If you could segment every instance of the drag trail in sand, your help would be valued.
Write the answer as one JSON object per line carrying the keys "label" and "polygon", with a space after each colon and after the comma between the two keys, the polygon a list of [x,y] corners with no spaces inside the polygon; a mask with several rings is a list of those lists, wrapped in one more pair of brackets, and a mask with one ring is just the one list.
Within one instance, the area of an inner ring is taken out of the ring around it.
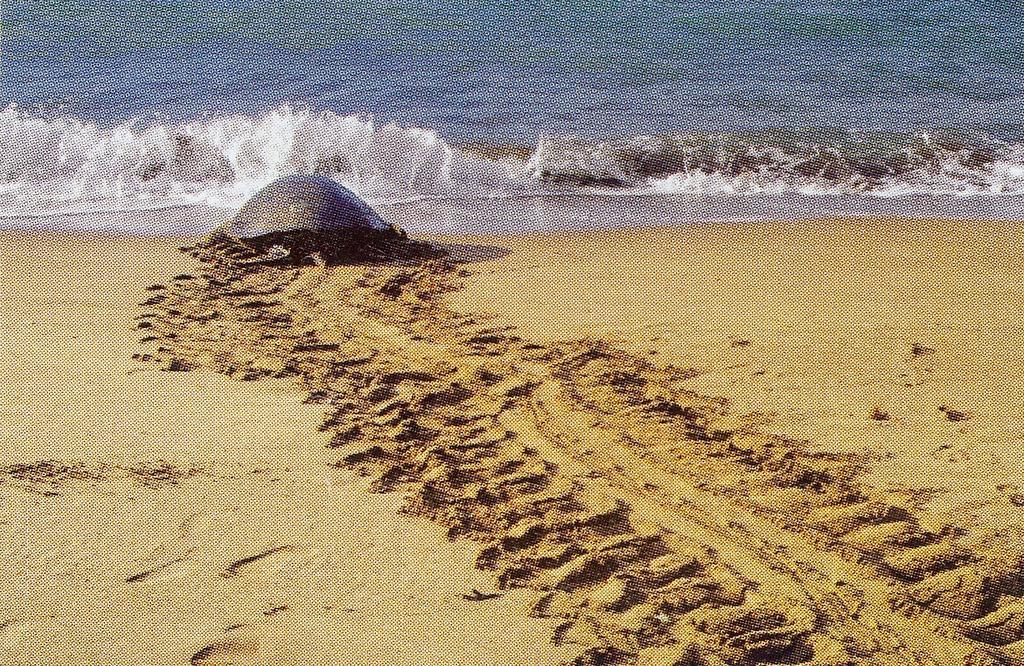
{"label": "drag trail in sand", "polygon": [[[526,589],[541,594],[529,614],[557,621],[553,641],[582,651],[573,664],[751,665],[756,664],[1024,664],[1024,552],[1019,529],[983,530],[936,520],[905,496],[872,486],[865,480],[873,460],[855,453],[826,453],[760,427],[760,415],[735,412],[727,400],[685,388],[694,370],[657,364],[599,339],[553,342],[534,341],[491,317],[454,310],[447,300],[474,268],[447,259],[378,266],[234,267],[210,263],[202,272],[153,286],[138,322],[145,346],[138,361],[169,370],[213,370],[239,379],[294,378],[326,412],[323,425],[336,465],[369,476],[372,490],[405,492],[404,510],[442,523],[450,537],[478,542],[477,562],[503,590]],[[194,664],[221,663],[233,644],[226,638],[195,653]]]}
{"label": "drag trail in sand", "polygon": [[329,433],[317,431],[328,405],[303,403],[291,380],[239,382],[208,372],[153,372],[130,358],[139,349],[134,320],[145,284],[197,270],[170,240],[76,235],[3,234],[2,430],[0,434],[0,664],[7,666],[185,666],[190,663],[345,664],[375,666],[386,653],[389,665],[418,666],[428,654],[436,664],[488,666],[554,664],[575,654],[573,646],[559,648],[547,641],[554,622],[532,619],[524,612],[536,595],[521,589],[478,603],[462,598],[474,588],[494,593],[493,580],[474,568],[475,548],[469,542],[447,542],[440,527],[399,513],[400,496],[365,493],[365,480],[336,467]]}

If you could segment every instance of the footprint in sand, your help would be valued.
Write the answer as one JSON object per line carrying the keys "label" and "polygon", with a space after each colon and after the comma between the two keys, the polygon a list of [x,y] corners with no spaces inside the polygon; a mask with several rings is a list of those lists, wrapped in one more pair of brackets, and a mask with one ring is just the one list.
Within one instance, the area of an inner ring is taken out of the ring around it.
{"label": "footprint in sand", "polygon": [[249,641],[225,641],[212,644],[202,648],[191,657],[190,662],[193,666],[241,666],[245,664],[253,664],[258,651],[256,643]]}
{"label": "footprint in sand", "polygon": [[153,567],[128,576],[125,580],[126,583],[136,583],[151,580],[160,575],[171,570],[178,564],[185,562],[194,551],[191,549],[183,555],[172,559]]}
{"label": "footprint in sand", "polygon": [[931,455],[937,460],[952,464],[957,464],[965,462],[971,459],[969,452],[963,448],[945,444],[932,451]]}
{"label": "footprint in sand", "polygon": [[237,576],[258,565],[256,564],[265,565],[271,561],[283,559],[296,550],[293,545],[283,545],[268,549],[259,553],[237,560],[229,564],[220,574],[222,578],[232,578]]}

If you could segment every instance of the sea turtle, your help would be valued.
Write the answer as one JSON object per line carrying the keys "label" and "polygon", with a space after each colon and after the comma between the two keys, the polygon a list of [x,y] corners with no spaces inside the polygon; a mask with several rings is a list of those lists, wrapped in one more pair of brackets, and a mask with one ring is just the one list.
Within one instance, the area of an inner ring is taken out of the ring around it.
{"label": "sea turtle", "polygon": [[189,249],[200,259],[238,264],[271,263],[333,262],[347,260],[384,258],[401,246],[407,245],[405,231],[387,223],[367,204],[350,190],[327,177],[297,174],[277,179],[258,192],[245,203],[233,218],[213,232],[207,240]]}

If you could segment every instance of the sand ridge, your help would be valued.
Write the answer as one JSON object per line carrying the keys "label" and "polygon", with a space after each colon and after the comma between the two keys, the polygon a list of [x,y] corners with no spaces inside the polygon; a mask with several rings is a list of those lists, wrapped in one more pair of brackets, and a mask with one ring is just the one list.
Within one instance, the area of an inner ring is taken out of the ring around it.
{"label": "sand ridge", "polygon": [[[329,410],[324,423],[340,465],[372,476],[374,489],[407,491],[405,510],[447,525],[450,536],[480,541],[479,566],[494,572],[500,588],[526,587],[545,593],[532,613],[561,621],[553,640],[582,647],[577,664],[1024,664],[1024,560],[1019,533],[972,531],[924,518],[910,499],[875,489],[863,482],[870,460],[853,454],[824,454],[799,441],[761,431],[758,414],[735,413],[727,401],[683,388],[689,369],[660,366],[599,339],[540,344],[484,315],[457,312],[446,301],[473,267],[439,259],[392,265],[282,267],[209,264],[203,272],[154,286],[138,323],[146,348],[137,359],[169,370],[210,369],[243,379],[292,377]],[[215,663],[222,649],[212,646],[193,663]]]}

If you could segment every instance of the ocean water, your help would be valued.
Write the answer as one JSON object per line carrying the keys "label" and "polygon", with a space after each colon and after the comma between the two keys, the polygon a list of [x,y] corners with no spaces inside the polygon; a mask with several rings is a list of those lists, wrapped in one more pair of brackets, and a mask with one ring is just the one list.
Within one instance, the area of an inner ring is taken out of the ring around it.
{"label": "ocean water", "polygon": [[3,4],[0,52],[0,215],[7,219],[194,205],[230,210],[273,178],[293,172],[327,173],[387,211],[440,210],[446,202],[486,201],[477,209],[504,210],[491,225],[499,228],[515,201],[545,199],[552,218],[580,197],[623,197],[635,206],[675,200],[678,210],[726,210],[751,215],[862,207],[925,215],[937,209],[1013,216],[1024,207],[1024,24],[1020,0],[739,0],[652,2],[642,0],[439,2],[336,0],[129,0],[125,2],[8,0]]}

